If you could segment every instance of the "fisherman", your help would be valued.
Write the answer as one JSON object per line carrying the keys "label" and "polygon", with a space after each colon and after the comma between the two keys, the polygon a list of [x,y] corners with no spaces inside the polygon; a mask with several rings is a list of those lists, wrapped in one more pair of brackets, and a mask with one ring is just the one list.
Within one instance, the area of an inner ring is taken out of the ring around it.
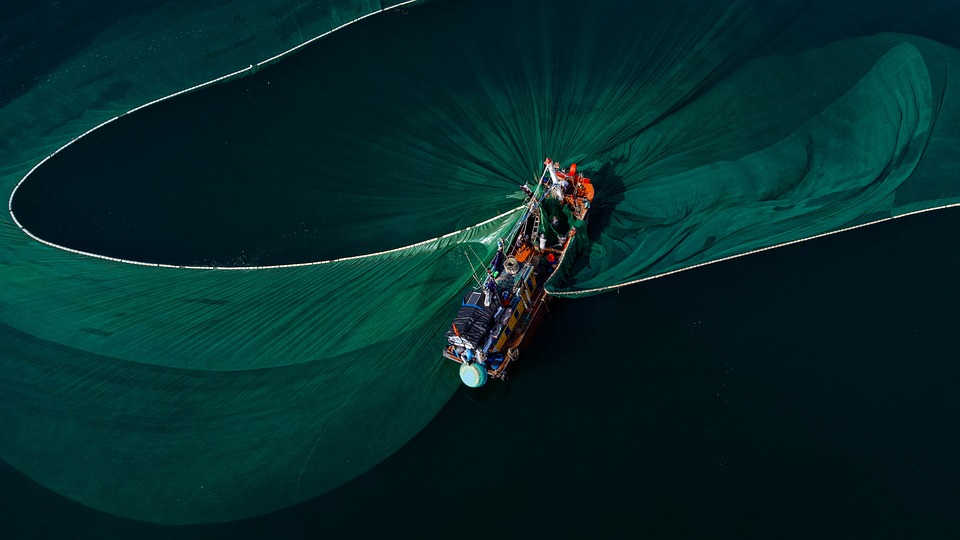
{"label": "fisherman", "polygon": [[525,234],[517,235],[516,247],[518,250],[522,248],[530,242],[530,236]]}
{"label": "fisherman", "polygon": [[559,180],[551,184],[549,191],[552,197],[558,200],[563,200],[569,185],[566,180]]}
{"label": "fisherman", "polygon": [[493,298],[497,296],[497,287],[495,281],[493,277],[489,277],[485,283],[484,288],[484,305],[487,307],[491,307],[493,303]]}
{"label": "fisherman", "polygon": [[502,270],[502,265],[505,258],[504,249],[504,243],[503,239],[498,239],[498,249],[491,263],[491,273],[495,274]]}
{"label": "fisherman", "polygon": [[553,253],[549,253],[546,258],[546,260],[549,266],[549,270],[552,272],[555,266],[556,261],[556,257]]}
{"label": "fisherman", "polygon": [[529,240],[526,236],[517,242],[517,248],[512,257],[519,263],[525,263],[531,255],[533,251],[533,247]]}
{"label": "fisherman", "polygon": [[[549,186],[549,191],[553,197],[562,201],[569,187],[569,183],[565,178],[558,176],[555,171],[549,175],[550,179]],[[544,163],[549,167],[552,162],[548,159]],[[546,177],[543,182],[547,183]],[[560,169],[559,164],[556,169]]]}

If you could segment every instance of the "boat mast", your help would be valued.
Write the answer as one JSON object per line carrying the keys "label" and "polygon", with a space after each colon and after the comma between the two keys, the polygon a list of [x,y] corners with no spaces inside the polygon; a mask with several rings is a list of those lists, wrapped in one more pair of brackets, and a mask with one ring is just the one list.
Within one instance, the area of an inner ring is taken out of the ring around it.
{"label": "boat mast", "polygon": [[549,158],[547,158],[544,163],[546,169],[549,173],[551,177],[552,182],[554,185],[559,184],[559,180],[556,171],[555,165],[553,161]]}

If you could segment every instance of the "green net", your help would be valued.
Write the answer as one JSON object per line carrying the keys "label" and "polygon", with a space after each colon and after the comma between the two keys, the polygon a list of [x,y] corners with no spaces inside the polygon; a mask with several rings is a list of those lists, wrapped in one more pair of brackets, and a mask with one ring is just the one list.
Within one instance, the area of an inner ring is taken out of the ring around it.
{"label": "green net", "polygon": [[[609,151],[609,163],[623,163],[612,170],[625,189],[613,215],[617,218],[598,232],[573,277],[556,294],[573,295],[606,290],[697,265],[954,202],[956,181],[928,182],[925,174],[915,174],[924,161],[939,163],[951,161],[948,153],[930,155],[934,134],[947,81],[942,77],[949,67],[939,53],[926,62],[922,52],[932,45],[893,34],[843,42],[790,58],[766,58],[746,64],[717,87],[637,137]],[[655,153],[668,146],[671,158],[663,159]],[[744,139],[757,145],[745,152]],[[863,66],[864,55],[872,62]]]}
{"label": "green net", "polygon": [[[538,177],[544,156],[580,164],[598,190],[590,222],[551,288],[555,296],[593,294],[659,275],[892,217],[957,203],[958,69],[950,23],[959,17],[938,3],[885,5],[794,2],[574,2],[438,1],[395,8],[381,2],[235,2],[188,8],[169,2],[134,3],[66,36],[65,51],[53,48],[31,84],[4,83],[0,172],[7,193],[43,158],[97,125],[108,123],[48,158],[18,189],[0,226],[0,390],[0,456],[48,488],[107,512],[163,523],[223,521],[269,511],[323,492],[365,471],[412,437],[441,407],[457,385],[455,369],[438,358],[443,336],[477,258],[485,259],[518,216],[518,184]],[[388,7],[278,61],[274,56],[346,23]],[[141,105],[220,77],[222,82],[125,114]],[[18,20],[25,36],[44,14],[42,5]],[[25,59],[10,51],[4,60],[29,79]]]}

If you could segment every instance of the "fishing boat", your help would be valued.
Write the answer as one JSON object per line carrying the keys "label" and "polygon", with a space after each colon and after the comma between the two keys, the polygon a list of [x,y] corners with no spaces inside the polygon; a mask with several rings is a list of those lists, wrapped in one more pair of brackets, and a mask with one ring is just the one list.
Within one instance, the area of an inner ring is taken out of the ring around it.
{"label": "fishing boat", "polygon": [[459,373],[464,384],[474,388],[484,385],[489,378],[505,380],[511,365],[517,362],[520,352],[530,341],[546,312],[550,297],[546,289],[547,284],[561,277],[577,255],[578,233],[583,235],[595,191],[590,180],[578,172],[575,163],[565,170],[549,158],[544,161],[543,172],[533,188],[525,184],[521,188],[527,196],[524,212],[507,236],[499,240],[496,253],[489,262],[476,261],[481,269],[474,268],[475,288],[466,294],[454,319],[446,332],[447,344],[441,353],[444,357],[460,364]]}

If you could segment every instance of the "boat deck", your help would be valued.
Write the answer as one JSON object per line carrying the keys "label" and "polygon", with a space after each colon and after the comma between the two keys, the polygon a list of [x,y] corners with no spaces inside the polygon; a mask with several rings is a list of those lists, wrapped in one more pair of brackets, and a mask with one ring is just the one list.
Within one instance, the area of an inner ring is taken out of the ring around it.
{"label": "boat deck", "polygon": [[[573,164],[569,172],[558,170],[549,159],[536,191],[523,186],[524,192],[528,195],[527,210],[506,239],[501,241],[496,254],[484,270],[487,279],[483,281],[474,274],[479,286],[465,297],[455,319],[447,331],[448,345],[441,351],[444,358],[474,367],[461,367],[461,377],[467,385],[480,386],[489,378],[505,380],[511,366],[518,360],[520,351],[528,344],[545,314],[550,297],[544,286],[567,257],[578,227],[584,225],[594,193],[589,180],[577,173]],[[551,181],[544,181],[549,173]],[[470,375],[469,383],[464,371]]]}

